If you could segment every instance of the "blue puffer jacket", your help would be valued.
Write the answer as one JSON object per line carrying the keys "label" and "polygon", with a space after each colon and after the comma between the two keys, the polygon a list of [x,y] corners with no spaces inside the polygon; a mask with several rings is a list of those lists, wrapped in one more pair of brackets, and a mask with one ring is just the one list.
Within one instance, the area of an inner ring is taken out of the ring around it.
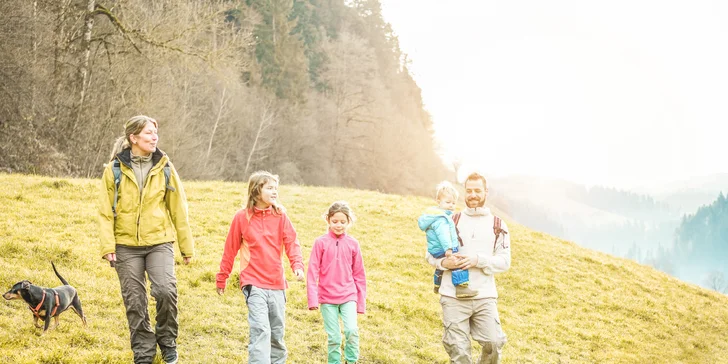
{"label": "blue puffer jacket", "polygon": [[430,207],[418,219],[418,224],[420,229],[426,232],[428,248],[428,252],[435,257],[442,257],[447,249],[452,249],[455,253],[459,245],[455,224],[452,219],[452,211],[444,210],[437,207]]}

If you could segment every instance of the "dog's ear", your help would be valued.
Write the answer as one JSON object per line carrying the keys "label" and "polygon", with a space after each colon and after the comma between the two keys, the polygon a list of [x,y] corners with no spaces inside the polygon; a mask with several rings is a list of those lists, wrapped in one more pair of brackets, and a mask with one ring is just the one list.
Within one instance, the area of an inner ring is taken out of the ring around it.
{"label": "dog's ear", "polygon": [[26,289],[26,290],[30,288],[31,282],[26,280],[22,282],[22,289]]}

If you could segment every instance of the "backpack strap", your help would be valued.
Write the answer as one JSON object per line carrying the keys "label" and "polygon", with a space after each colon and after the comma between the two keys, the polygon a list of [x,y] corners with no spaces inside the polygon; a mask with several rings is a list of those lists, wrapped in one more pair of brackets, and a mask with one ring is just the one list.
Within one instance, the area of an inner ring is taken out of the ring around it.
{"label": "backpack strap", "polygon": [[[508,234],[508,232],[501,228],[501,224],[502,220],[497,216],[494,215],[493,232],[494,230],[495,237],[493,251],[495,254],[496,246],[499,237],[503,234]],[[464,246],[457,226],[461,215],[460,211],[452,216],[453,220],[455,223],[456,230],[460,244],[460,246]]]}
{"label": "backpack strap", "polygon": [[460,218],[461,216],[461,212],[456,212],[458,213],[453,214],[452,218],[455,225],[456,233],[460,246],[463,246],[463,242],[460,236],[460,233],[457,226]]}
{"label": "backpack strap", "polygon": [[167,162],[164,168],[163,169],[165,177],[166,185],[165,183],[166,188],[165,193],[166,195],[166,190],[169,190],[173,192],[177,190],[176,189],[170,185],[170,180],[171,172],[169,163]]}
{"label": "backpack strap", "polygon": [[114,198],[112,208],[114,218],[117,218],[117,213],[116,209],[118,198],[118,192],[120,184],[121,175],[120,162],[118,159],[114,159],[112,166],[112,169],[114,177]]}
{"label": "backpack strap", "polygon": [[498,238],[499,238],[501,234],[508,234],[508,232],[501,228],[501,219],[497,216],[494,215],[493,232],[494,230],[495,237],[493,251],[495,254]]}
{"label": "backpack strap", "polygon": [[[120,167],[120,162],[118,159],[114,159],[112,166],[112,172],[113,170],[115,188],[114,191],[114,198],[112,207],[112,211],[115,218],[117,217],[117,213],[116,209],[118,198],[118,192],[122,173]],[[166,191],[169,190],[173,192],[177,190],[174,187],[170,185],[171,173],[171,169],[169,163],[164,165],[163,171],[165,178],[165,198],[166,196]]]}

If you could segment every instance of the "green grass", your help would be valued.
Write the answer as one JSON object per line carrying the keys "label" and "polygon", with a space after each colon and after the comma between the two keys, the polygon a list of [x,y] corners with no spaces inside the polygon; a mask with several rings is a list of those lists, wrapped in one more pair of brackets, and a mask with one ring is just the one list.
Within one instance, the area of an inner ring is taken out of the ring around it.
{"label": "green grass", "polygon": [[[510,271],[498,276],[500,316],[509,341],[505,348],[505,363],[728,363],[728,326],[728,297],[674,279],[653,269],[630,261],[598,253],[509,222],[512,237],[513,263]],[[0,174],[0,288],[3,292],[19,280],[28,279],[39,285],[52,287],[59,285],[48,260],[53,260],[64,277],[78,289],[90,325],[83,329],[79,318],[69,311],[61,315],[61,326],[43,335],[32,325],[32,314],[22,301],[3,301],[0,307],[0,363],[131,363],[126,321],[116,273],[98,256],[96,213],[98,180],[66,179]],[[326,230],[321,216],[330,201],[348,199],[359,219],[350,233],[361,242],[368,279],[368,314],[359,317],[362,363],[448,363],[440,342],[442,331],[438,296],[430,292],[432,270],[423,260],[425,240],[414,219],[432,201],[418,197],[406,197],[356,190],[282,185],[281,197],[296,228],[307,260],[314,239]],[[247,361],[247,313],[244,299],[232,277],[225,296],[215,294],[214,280],[230,220],[243,202],[243,183],[206,182],[186,182],[197,255],[191,266],[177,265],[181,330],[178,342],[182,363],[238,363]],[[326,339],[319,312],[307,311],[304,284],[294,281],[289,271],[286,338],[289,351],[289,363],[325,363]]]}

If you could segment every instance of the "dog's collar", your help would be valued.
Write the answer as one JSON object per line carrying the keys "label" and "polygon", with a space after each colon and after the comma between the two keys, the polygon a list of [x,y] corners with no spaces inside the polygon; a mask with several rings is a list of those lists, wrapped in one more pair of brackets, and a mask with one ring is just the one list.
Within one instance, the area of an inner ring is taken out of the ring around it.
{"label": "dog's collar", "polygon": [[[29,304],[29,308],[37,318],[40,318],[39,312],[45,300],[46,295],[46,291],[44,289],[43,291],[43,295],[41,300],[39,304],[34,308]],[[52,313],[50,314],[50,318],[54,316],[56,312],[58,307],[60,306],[59,297],[57,292],[53,291],[54,292],[55,300],[55,304]],[[46,317],[48,313],[46,311]]]}

